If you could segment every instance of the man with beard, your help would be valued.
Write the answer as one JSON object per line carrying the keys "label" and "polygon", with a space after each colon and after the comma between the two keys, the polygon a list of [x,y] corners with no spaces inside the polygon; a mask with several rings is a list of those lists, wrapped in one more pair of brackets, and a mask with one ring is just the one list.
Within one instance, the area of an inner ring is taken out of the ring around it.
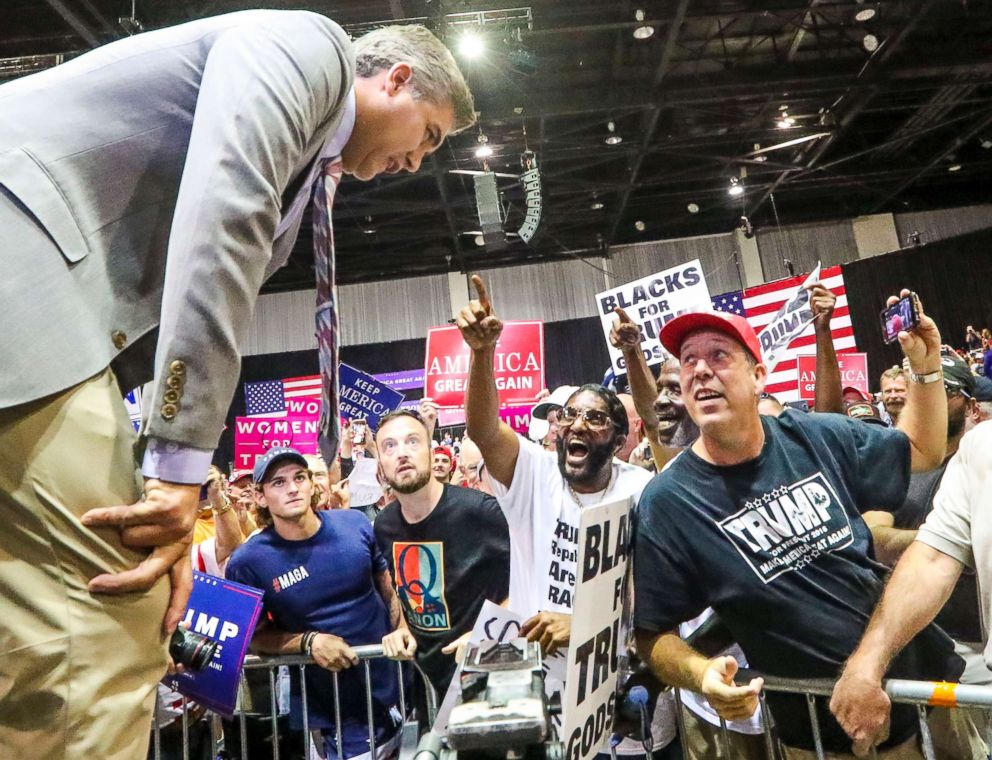
{"label": "man with beard", "polygon": [[896,365],[885,371],[880,378],[881,400],[889,422],[893,427],[897,427],[900,414],[905,406],[907,395],[907,382],[905,372],[901,366]]}
{"label": "man with beard", "polygon": [[[495,494],[510,526],[511,560],[509,608],[527,617],[520,634],[539,643],[546,656],[568,648],[576,573],[580,512],[584,507],[631,497],[635,507],[652,474],[614,458],[623,447],[629,429],[627,413],[615,393],[598,384],[582,385],[566,399],[559,416],[560,433],[553,453],[519,436],[499,418],[499,398],[494,376],[494,353],[503,325],[496,315],[480,276],[471,277],[479,297],[462,309],[456,321],[471,352],[471,365],[465,403],[467,433],[482,452]],[[656,748],[670,746],[675,733],[673,707],[667,697],[658,700],[652,728]],[[640,745],[626,739],[616,750],[621,755],[644,753]]]}
{"label": "man with beard", "polygon": [[[506,520],[494,498],[482,492],[441,482],[432,471],[430,435],[423,421],[411,411],[401,410],[383,416],[376,437],[380,480],[392,488],[396,499],[378,515],[374,525],[376,539],[391,571],[407,624],[417,643],[417,661],[440,696],[446,692],[461,655],[460,647],[466,643],[485,600],[503,604],[509,591],[510,543]],[[395,654],[387,648],[386,656]]]}
{"label": "man with beard", "polygon": [[618,318],[612,328],[610,338],[612,345],[623,353],[634,404],[642,422],[657,467],[659,471],[684,448],[692,443],[698,436],[699,430],[686,412],[679,382],[680,365],[675,357],[667,359],[661,364],[657,381],[653,377],[640,348],[641,340],[641,327],[630,318],[621,307],[614,310]]}

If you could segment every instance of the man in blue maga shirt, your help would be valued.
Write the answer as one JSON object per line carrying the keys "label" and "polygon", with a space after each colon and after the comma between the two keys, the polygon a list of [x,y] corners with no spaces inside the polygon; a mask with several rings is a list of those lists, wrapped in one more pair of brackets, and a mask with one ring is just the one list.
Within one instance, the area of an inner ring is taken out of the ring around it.
{"label": "man in blue maga shirt", "polygon": [[[381,644],[400,659],[410,659],[417,648],[404,620],[384,558],[376,543],[371,524],[359,510],[315,510],[312,476],[302,455],[293,449],[275,447],[257,460],[254,471],[260,517],[271,524],[236,550],[227,567],[227,578],[264,590],[263,619],[252,640],[253,651],[265,654],[310,654],[317,665],[306,668],[309,728],[323,730],[325,755],[334,759],[370,757],[364,674],[353,646]],[[370,664],[377,757],[391,750],[390,740],[396,737],[398,689],[396,667],[379,658]],[[292,669],[290,724],[294,730],[302,730],[302,707],[297,669]],[[334,694],[331,672],[337,672],[344,751],[337,754]]]}

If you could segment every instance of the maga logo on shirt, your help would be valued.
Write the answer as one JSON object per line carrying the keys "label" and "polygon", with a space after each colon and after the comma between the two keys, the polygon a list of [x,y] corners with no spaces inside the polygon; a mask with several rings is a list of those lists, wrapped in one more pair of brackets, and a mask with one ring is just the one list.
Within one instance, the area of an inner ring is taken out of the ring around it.
{"label": "maga logo on shirt", "polygon": [[822,554],[835,551],[852,543],[853,535],[849,518],[835,491],[820,471],[813,475],[790,485],[783,485],[746,503],[743,509],[719,523],[721,529],[764,583],[770,582],[785,572],[802,569]]}
{"label": "maga logo on shirt", "polygon": [[450,629],[450,617],[445,595],[443,542],[397,542],[393,544],[393,562],[396,572],[395,582],[397,593],[406,610],[409,623],[423,631],[440,631]]}

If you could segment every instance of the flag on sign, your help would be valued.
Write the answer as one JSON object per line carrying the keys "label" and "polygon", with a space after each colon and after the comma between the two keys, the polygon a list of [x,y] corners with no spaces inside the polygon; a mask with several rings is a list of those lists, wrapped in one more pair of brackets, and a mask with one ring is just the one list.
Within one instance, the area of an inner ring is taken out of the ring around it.
{"label": "flag on sign", "polygon": [[306,414],[303,406],[304,402],[315,400],[319,403],[321,391],[321,375],[312,375],[285,379],[245,383],[245,396],[247,416],[260,417],[281,417]]}
{"label": "flag on sign", "polygon": [[[780,308],[805,279],[805,273],[740,291],[735,291],[712,297],[713,309],[743,315],[758,334],[772,320]],[[815,353],[815,332],[812,323],[780,353],[781,358],[767,380],[765,390],[783,401],[796,401],[800,399],[798,384],[798,355]],[[851,322],[843,276],[840,265],[822,269],[821,282],[838,297],[830,326],[835,349],[839,354],[857,350]]]}

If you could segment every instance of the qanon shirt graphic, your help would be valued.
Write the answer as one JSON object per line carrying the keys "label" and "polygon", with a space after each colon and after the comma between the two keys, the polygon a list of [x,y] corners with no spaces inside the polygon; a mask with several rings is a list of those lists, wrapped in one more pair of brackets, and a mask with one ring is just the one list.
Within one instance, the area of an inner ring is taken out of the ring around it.
{"label": "qanon shirt graphic", "polygon": [[786,572],[800,570],[823,554],[838,550],[852,543],[853,535],[849,518],[834,490],[822,473],[818,473],[790,485],[784,485],[748,501],[743,509],[720,522],[719,526],[760,579],[766,584]]}
{"label": "qanon shirt graphic", "polygon": [[450,629],[450,616],[445,596],[443,542],[400,542],[393,542],[393,562],[395,569],[395,583],[398,595],[407,612],[408,622],[414,627],[427,631],[442,631]]}

